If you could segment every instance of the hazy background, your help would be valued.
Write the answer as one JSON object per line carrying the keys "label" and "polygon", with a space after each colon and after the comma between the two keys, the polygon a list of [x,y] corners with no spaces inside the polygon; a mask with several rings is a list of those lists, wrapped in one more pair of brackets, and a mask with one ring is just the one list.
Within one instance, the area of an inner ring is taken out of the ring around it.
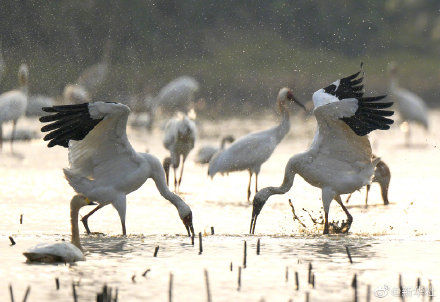
{"label": "hazy background", "polygon": [[388,89],[387,63],[393,60],[399,63],[401,84],[423,97],[431,108],[438,106],[440,71],[439,64],[440,38],[440,2],[435,0],[340,1],[215,1],[211,0],[177,1],[111,1],[107,0],[61,1],[36,0],[32,1],[2,1],[0,11],[0,37],[3,56],[6,63],[6,71],[0,83],[0,92],[17,86],[16,73],[19,63],[26,62],[30,67],[30,93],[59,96],[66,84],[73,83],[85,68],[101,60],[106,41],[111,41],[110,60],[110,74],[94,95],[95,100],[122,100],[131,95],[156,94],[161,87],[174,78],[185,74],[193,76],[202,84],[198,96],[206,98],[208,107],[204,114],[226,113],[233,109],[235,113],[245,114],[273,101],[279,88],[283,86],[293,87],[301,100],[311,100],[311,93],[339,76],[357,70],[361,61],[365,63],[367,91],[383,92]]}

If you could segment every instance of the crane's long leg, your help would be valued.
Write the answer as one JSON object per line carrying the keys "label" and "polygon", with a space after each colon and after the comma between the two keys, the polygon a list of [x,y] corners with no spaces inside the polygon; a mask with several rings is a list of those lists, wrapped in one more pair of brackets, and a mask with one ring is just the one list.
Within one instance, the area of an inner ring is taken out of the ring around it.
{"label": "crane's long leg", "polygon": [[97,211],[106,205],[100,204],[91,211],[87,214],[81,218],[81,220],[86,230],[87,234],[91,234],[91,232],[88,226],[88,218],[92,215]]}
{"label": "crane's long leg", "polygon": [[2,124],[0,124],[0,152],[2,149],[3,141],[3,137]]}
{"label": "crane's long leg", "polygon": [[11,148],[11,153],[13,153],[13,144],[15,136],[16,128],[17,120],[14,120],[13,122],[13,126],[10,140],[11,140],[10,144]]}
{"label": "crane's long leg", "polygon": [[176,175],[177,167],[173,165],[173,169],[174,173],[173,172],[174,176],[174,192],[177,192],[177,179]]}
{"label": "crane's long leg", "polygon": [[185,159],[186,161],[186,156],[183,156],[181,169],[180,172],[180,176],[178,182],[178,186],[180,190],[180,186],[182,179],[183,174]]}
{"label": "crane's long leg", "polygon": [[322,199],[324,211],[325,212],[324,229],[323,234],[329,234],[329,226],[328,215],[330,207],[331,202],[335,197],[335,192],[330,188],[328,187],[326,187],[322,189]]}
{"label": "crane's long leg", "polygon": [[335,196],[335,199],[342,208],[346,215],[347,215],[348,223],[350,226],[353,221],[353,218],[351,214],[349,212],[347,208],[343,205],[340,195],[336,195],[338,196]]}
{"label": "crane's long leg", "polygon": [[368,200],[369,192],[371,188],[371,185],[366,185],[366,193],[365,204],[367,207],[368,203]]}
{"label": "crane's long leg", "polygon": [[258,191],[258,173],[255,173],[255,195]]}
{"label": "crane's long leg", "polygon": [[250,202],[251,188],[251,183],[252,173],[253,172],[249,171],[249,180],[247,192],[247,201]]}

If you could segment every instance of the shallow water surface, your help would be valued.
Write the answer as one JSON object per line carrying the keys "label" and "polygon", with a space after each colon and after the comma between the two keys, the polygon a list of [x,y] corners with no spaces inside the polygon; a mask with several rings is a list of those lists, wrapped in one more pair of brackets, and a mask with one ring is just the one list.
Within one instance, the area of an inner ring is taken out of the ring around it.
{"label": "shallow water surface", "polygon": [[[365,301],[368,284],[371,288],[371,300],[398,300],[398,278],[401,273],[407,300],[421,301],[423,297],[415,289],[417,277],[426,288],[430,279],[437,300],[440,287],[440,239],[438,235],[440,210],[437,188],[440,182],[439,129],[433,129],[427,137],[419,128],[414,131],[415,147],[403,148],[403,134],[395,127],[392,131],[375,134],[371,138],[374,151],[389,165],[392,172],[389,206],[383,206],[377,184],[372,187],[369,206],[364,206],[365,189],[353,195],[348,207],[355,220],[349,234],[322,236],[322,227],[312,223],[308,213],[317,219],[321,214],[320,190],[309,185],[298,176],[290,193],[270,198],[259,217],[255,236],[248,235],[252,207],[245,201],[248,176],[247,172],[218,176],[211,180],[206,177],[208,168],[193,164],[191,156],[187,162],[180,194],[193,210],[195,230],[203,233],[203,253],[199,255],[198,238],[192,246],[174,207],[161,197],[150,179],[142,188],[128,196],[127,217],[128,237],[122,237],[118,215],[112,207],[104,208],[89,219],[90,230],[104,234],[82,235],[83,246],[87,252],[85,261],[74,264],[44,265],[26,263],[22,252],[35,244],[69,240],[69,202],[73,192],[63,177],[61,168],[67,166],[67,151],[62,148],[47,149],[41,140],[16,144],[17,155],[11,155],[6,144],[0,159],[0,210],[3,215],[0,225],[0,281],[0,301],[9,301],[8,284],[12,284],[16,300],[20,301],[28,285],[32,287],[28,301],[72,301],[72,282],[76,282],[79,301],[93,301],[104,284],[117,288],[120,301],[168,301],[169,273],[173,274],[173,301],[207,301],[204,270],[208,271],[212,301],[276,301],[303,300],[308,291],[311,301],[352,301],[354,292],[351,286],[353,275],[357,274],[359,300]],[[295,117],[289,134],[262,169],[259,179],[259,188],[281,184],[285,164],[289,157],[306,149],[313,136],[314,123]],[[232,120],[218,125],[204,123],[196,148],[206,143],[217,144],[217,135],[233,133],[237,138],[251,130],[267,128],[275,123],[274,118],[257,122]],[[161,144],[161,133],[158,129],[151,135],[139,130],[130,130],[129,137],[138,151],[148,150],[162,159],[167,154]],[[346,218],[335,202],[330,209],[330,219],[339,220]],[[293,220],[288,201],[290,197],[306,228]],[[315,289],[307,284],[309,262],[315,277]],[[440,125],[440,114],[432,113],[432,125]],[[246,268],[243,267],[243,246],[247,242]],[[22,121],[21,126],[37,127],[34,121]],[[256,255],[256,244],[259,237],[261,241],[261,254]],[[295,272],[299,273],[299,289],[295,290]],[[241,265],[241,287],[238,288],[238,269]],[[60,279],[60,290],[55,289],[55,277]],[[353,264],[347,258],[346,245],[351,253]],[[8,236],[13,236],[16,245],[10,246]],[[152,256],[157,245],[160,249],[156,258]],[[211,226],[215,228],[215,235],[210,234]],[[18,221],[23,213],[23,225]],[[90,209],[83,208],[83,215]]]}

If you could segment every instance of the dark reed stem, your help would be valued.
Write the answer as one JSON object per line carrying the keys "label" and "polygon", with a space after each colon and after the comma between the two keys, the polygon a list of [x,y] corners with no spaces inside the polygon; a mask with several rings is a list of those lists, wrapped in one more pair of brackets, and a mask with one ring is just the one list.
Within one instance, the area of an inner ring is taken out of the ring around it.
{"label": "dark reed stem", "polygon": [[243,259],[243,268],[246,268],[247,260],[247,243],[248,242],[244,241]]}
{"label": "dark reed stem", "polygon": [[260,255],[260,238],[258,238],[257,243],[256,254],[259,255]]}
{"label": "dark reed stem", "polygon": [[205,268],[204,272],[205,278],[206,289],[207,297],[207,301],[210,302],[212,301],[211,296],[209,281],[208,271]]}
{"label": "dark reed stem", "polygon": [[297,271],[295,273],[295,283],[296,289],[298,292],[299,288],[299,275]]}
{"label": "dark reed stem", "polygon": [[31,288],[32,287],[28,286],[25,293],[24,297],[22,301],[25,302],[26,302],[28,297],[30,293]]}
{"label": "dark reed stem", "polygon": [[170,273],[169,278],[169,285],[168,300],[170,302],[172,302],[172,297],[173,281],[173,275],[174,274]]}
{"label": "dark reed stem", "polygon": [[202,234],[203,233],[199,232],[199,255],[201,255],[203,251],[202,238]]}
{"label": "dark reed stem", "polygon": [[78,300],[77,294],[76,291],[76,287],[74,283],[72,281],[72,290],[73,298],[74,302],[77,302]]}
{"label": "dark reed stem", "polygon": [[16,243],[11,235],[10,237],[9,235],[9,239],[11,243],[11,245],[15,245]]}
{"label": "dark reed stem", "polygon": [[214,228],[212,225],[211,228],[211,235],[214,235],[215,234],[214,230]]}
{"label": "dark reed stem", "polygon": [[11,302],[12,302],[16,301],[14,299],[13,289],[11,284],[9,284],[9,289]]}
{"label": "dark reed stem", "polygon": [[354,290],[354,301],[356,302],[358,301],[357,286],[357,276],[355,273],[353,277],[352,283],[351,285]]}
{"label": "dark reed stem", "polygon": [[23,222],[23,214],[21,214],[20,217],[20,224],[24,223]]}
{"label": "dark reed stem", "polygon": [[242,270],[241,266],[239,266],[238,271],[238,285],[237,290],[239,291],[241,288],[241,270]]}
{"label": "dark reed stem", "polygon": [[158,252],[159,250],[159,246],[156,246],[154,251],[154,255],[152,256],[157,257]]}
{"label": "dark reed stem", "polygon": [[289,273],[288,266],[286,266],[285,271],[285,281],[287,284],[289,277]]}
{"label": "dark reed stem", "polygon": [[345,246],[347,255],[351,264],[353,263],[352,259],[348,246]]}
{"label": "dark reed stem", "polygon": [[60,287],[59,278],[55,278],[56,290],[59,290]]}

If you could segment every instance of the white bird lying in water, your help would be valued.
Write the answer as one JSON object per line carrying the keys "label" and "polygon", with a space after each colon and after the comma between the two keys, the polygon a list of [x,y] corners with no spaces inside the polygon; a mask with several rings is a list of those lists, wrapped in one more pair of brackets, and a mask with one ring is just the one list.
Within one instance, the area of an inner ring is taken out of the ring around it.
{"label": "white bird lying in water", "polygon": [[165,173],[159,160],[151,154],[145,153],[137,153],[132,147],[127,137],[126,126],[130,110],[127,106],[118,103],[97,102],[72,105],[46,107],[42,110],[53,114],[41,117],[40,122],[52,122],[41,128],[42,132],[51,132],[44,137],[45,142],[49,140],[48,148],[57,145],[68,147],[70,168],[64,170],[65,177],[76,192],[85,196],[91,200],[98,202],[99,206],[81,219],[88,233],[90,233],[87,222],[88,217],[101,208],[109,204],[113,204],[119,215],[122,226],[123,234],[126,235],[125,219],[126,213],[126,195],[140,188],[149,177],[153,179],[160,194],[176,207],[189,235],[194,234],[191,209],[180,197],[170,192],[166,184]]}
{"label": "white bird lying in water", "polygon": [[196,157],[195,162],[201,164],[208,164],[211,159],[215,154],[221,150],[225,150],[224,149],[226,142],[232,143],[235,139],[232,135],[228,135],[223,137],[220,144],[220,148],[212,146],[204,146],[199,149],[196,155]]}
{"label": "white bird lying in water", "polygon": [[71,242],[62,242],[51,244],[40,244],[30,249],[23,253],[27,260],[33,262],[43,262],[47,263],[58,262],[72,262],[85,260],[82,247],[80,241],[78,222],[78,214],[81,207],[88,205],[94,205],[88,199],[81,195],[75,195],[72,199],[70,203],[71,229]]}
{"label": "white bird lying in water", "polygon": [[385,117],[393,115],[393,111],[381,110],[390,107],[392,103],[377,102],[386,96],[364,97],[363,92],[362,78],[356,79],[361,72],[349,76],[341,79],[318,91],[313,94],[314,114],[318,124],[318,128],[313,142],[309,150],[291,157],[286,166],[282,185],[278,187],[268,187],[261,190],[254,196],[250,232],[254,234],[257,218],[269,197],[275,194],[286,194],[292,186],[296,174],[300,174],[309,184],[322,189],[322,199],[325,215],[324,235],[329,233],[328,213],[333,199],[337,201],[347,215],[347,232],[351,225],[353,218],[343,204],[340,195],[351,193],[370,183],[379,158],[372,160],[372,153],[370,144],[367,134],[376,129],[387,130],[394,121]]}

